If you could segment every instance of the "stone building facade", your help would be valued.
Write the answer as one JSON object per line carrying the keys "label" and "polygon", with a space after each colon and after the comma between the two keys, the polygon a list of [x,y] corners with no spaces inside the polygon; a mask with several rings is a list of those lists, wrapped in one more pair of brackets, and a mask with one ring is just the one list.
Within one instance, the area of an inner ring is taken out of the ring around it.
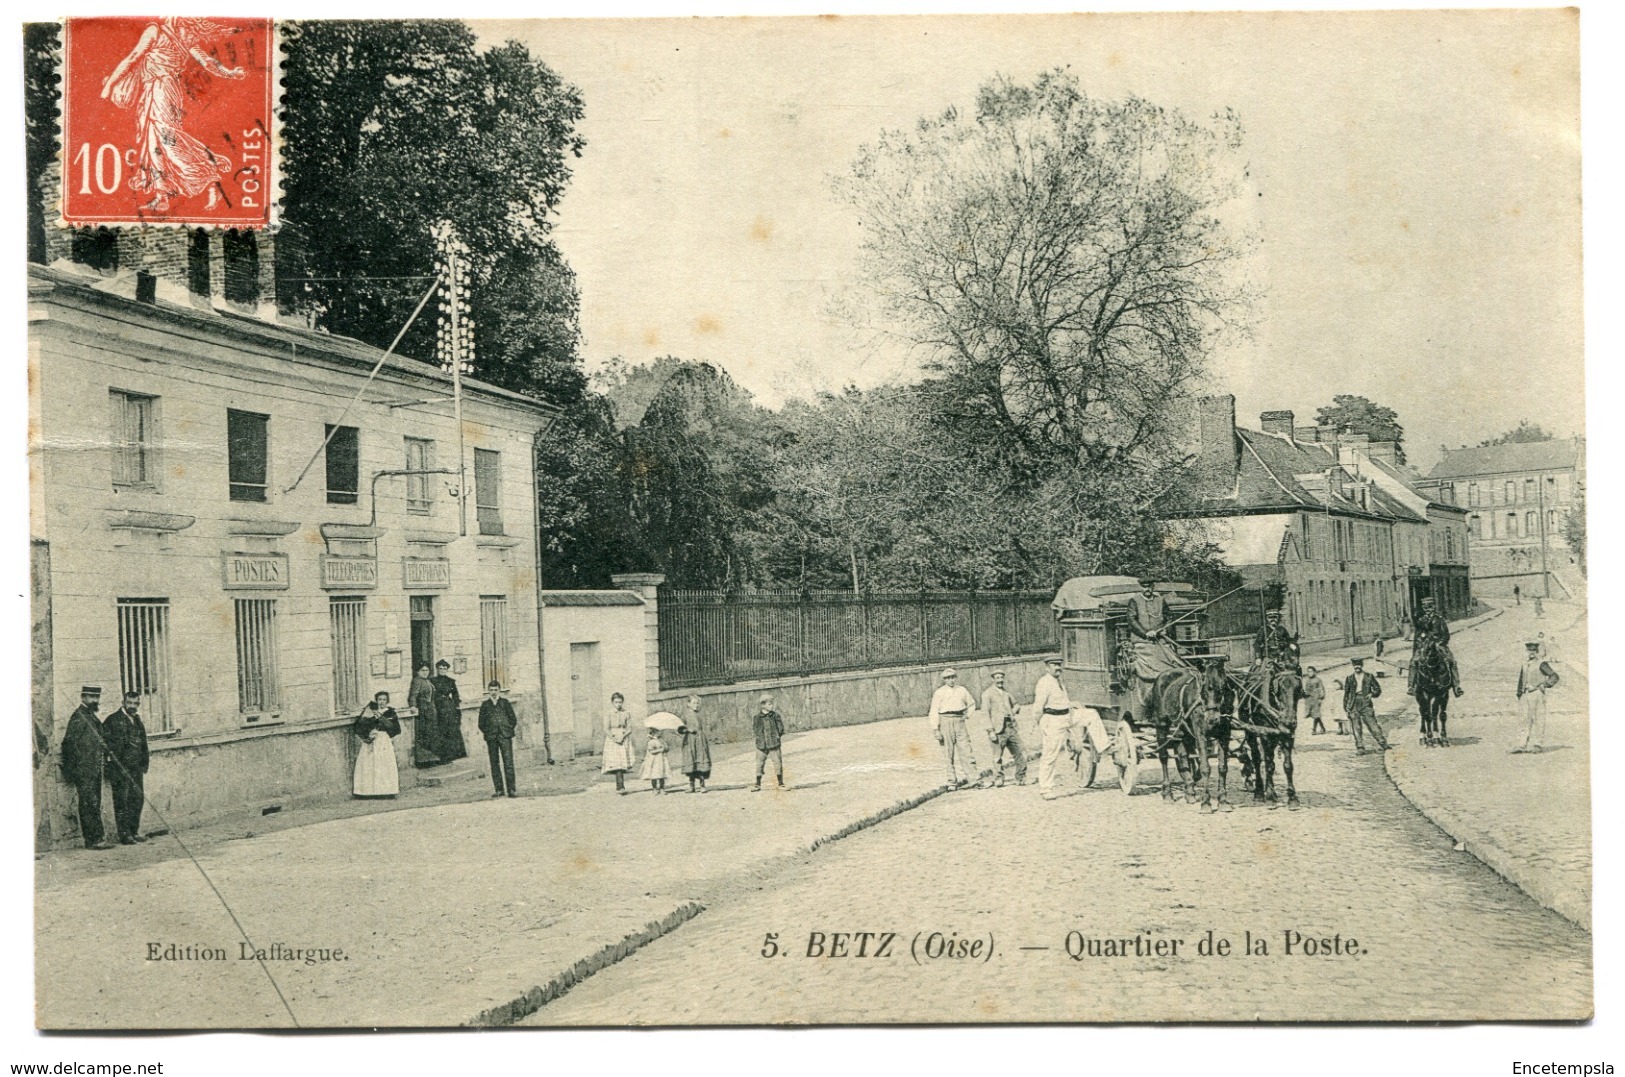
{"label": "stone building facade", "polygon": [[1569,548],[1565,537],[1568,515],[1574,510],[1585,481],[1585,445],[1581,437],[1447,450],[1420,486],[1432,497],[1464,512],[1475,550],[1474,589],[1510,598],[1515,584],[1525,594],[1563,593],[1576,589],[1581,571],[1577,554]]}
{"label": "stone building facade", "polygon": [[[98,266],[66,256],[50,267],[29,266],[31,530],[48,618],[36,617],[36,727],[54,748],[84,683],[102,685],[104,712],[125,688],[141,692],[154,752],[147,795],[166,817],[187,820],[308,795],[343,795],[356,749],[348,725],[364,701],[382,689],[404,710],[414,664],[447,658],[466,696],[464,730],[471,754],[484,755],[473,721],[485,679],[503,680],[521,717],[521,745],[540,746],[545,738],[537,593],[534,445],[555,414],[549,405],[465,378],[460,440],[448,376],[430,365],[277,320],[258,269],[226,300],[200,265],[224,266],[221,235],[157,230],[143,238],[114,233],[115,256]],[[72,790],[54,776],[43,780],[42,839],[63,842],[77,833]],[[404,784],[411,784],[412,715],[406,710],[405,733],[395,742]]]}
{"label": "stone building facade", "polygon": [[1264,412],[1257,431],[1236,426],[1234,396],[1220,395],[1200,400],[1194,427],[1202,500],[1178,516],[1195,536],[1215,543],[1251,588],[1280,588],[1284,619],[1308,652],[1396,636],[1412,613],[1415,599],[1470,556],[1464,521],[1445,505],[1433,514],[1427,498],[1406,483],[1403,469],[1379,463],[1391,448],[1324,428],[1296,426],[1292,411]]}

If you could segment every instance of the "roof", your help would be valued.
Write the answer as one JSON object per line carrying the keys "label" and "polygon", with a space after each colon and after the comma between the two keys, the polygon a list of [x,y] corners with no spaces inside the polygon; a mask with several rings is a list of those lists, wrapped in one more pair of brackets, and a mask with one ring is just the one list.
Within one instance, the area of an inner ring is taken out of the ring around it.
{"label": "roof", "polygon": [[1335,455],[1327,445],[1293,441],[1282,435],[1257,432],[1237,427],[1235,431],[1239,453],[1236,488],[1233,497],[1209,498],[1198,515],[1242,515],[1310,509],[1391,521],[1423,523],[1427,521],[1376,485],[1370,485],[1368,502],[1364,505],[1340,495],[1320,478],[1339,465]]}
{"label": "roof", "polygon": [[[161,299],[148,303],[96,286],[106,284],[108,278],[92,278],[76,271],[28,264],[30,297],[48,297],[60,291],[110,310],[137,312],[200,332],[231,333],[270,350],[284,352],[290,361],[316,356],[370,369],[382,359],[382,368],[412,380],[451,385],[451,376],[434,364],[390,353],[353,338],[260,319],[228,310],[202,310]],[[547,413],[558,413],[558,406],[470,377],[461,378],[463,391]]]}
{"label": "roof", "polygon": [[594,607],[639,606],[645,605],[642,598],[630,592],[618,590],[544,590],[539,593],[544,607]]}
{"label": "roof", "polygon": [[1581,450],[1577,439],[1564,438],[1544,441],[1513,443],[1448,450],[1428,475],[1429,479],[1446,479],[1516,472],[1559,470],[1576,467]]}
{"label": "roof", "polygon": [[1099,589],[1122,586],[1138,589],[1138,579],[1128,576],[1091,576],[1071,578],[1062,585],[1051,604],[1057,612],[1065,610],[1090,610],[1097,609],[1111,602],[1110,598],[1098,596],[1092,593]]}

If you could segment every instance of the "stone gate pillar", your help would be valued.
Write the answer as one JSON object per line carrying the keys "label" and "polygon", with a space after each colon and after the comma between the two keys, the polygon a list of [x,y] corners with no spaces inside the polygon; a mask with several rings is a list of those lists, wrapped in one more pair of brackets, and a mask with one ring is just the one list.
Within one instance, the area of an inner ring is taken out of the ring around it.
{"label": "stone gate pillar", "polygon": [[636,593],[645,602],[644,626],[645,704],[660,691],[659,669],[658,587],[664,582],[665,576],[660,573],[623,573],[610,576],[616,588]]}

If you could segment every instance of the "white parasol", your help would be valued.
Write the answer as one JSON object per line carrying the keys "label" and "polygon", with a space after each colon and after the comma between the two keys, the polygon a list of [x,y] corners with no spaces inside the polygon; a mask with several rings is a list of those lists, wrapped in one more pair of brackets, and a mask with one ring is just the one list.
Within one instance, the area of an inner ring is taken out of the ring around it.
{"label": "white parasol", "polygon": [[646,728],[675,731],[684,725],[682,719],[672,713],[661,711],[650,714],[642,723]]}

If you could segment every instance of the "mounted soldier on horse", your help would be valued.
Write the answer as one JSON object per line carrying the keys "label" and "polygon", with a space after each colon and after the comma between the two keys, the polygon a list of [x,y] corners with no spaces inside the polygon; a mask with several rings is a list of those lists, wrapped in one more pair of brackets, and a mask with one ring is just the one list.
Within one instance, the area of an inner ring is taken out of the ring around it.
{"label": "mounted soldier on horse", "polygon": [[1417,700],[1421,718],[1420,743],[1426,747],[1449,746],[1447,731],[1447,709],[1450,696],[1460,697],[1463,693],[1459,676],[1459,668],[1449,646],[1450,634],[1448,623],[1438,610],[1432,596],[1423,596],[1415,621],[1412,660],[1409,669],[1408,690]]}

